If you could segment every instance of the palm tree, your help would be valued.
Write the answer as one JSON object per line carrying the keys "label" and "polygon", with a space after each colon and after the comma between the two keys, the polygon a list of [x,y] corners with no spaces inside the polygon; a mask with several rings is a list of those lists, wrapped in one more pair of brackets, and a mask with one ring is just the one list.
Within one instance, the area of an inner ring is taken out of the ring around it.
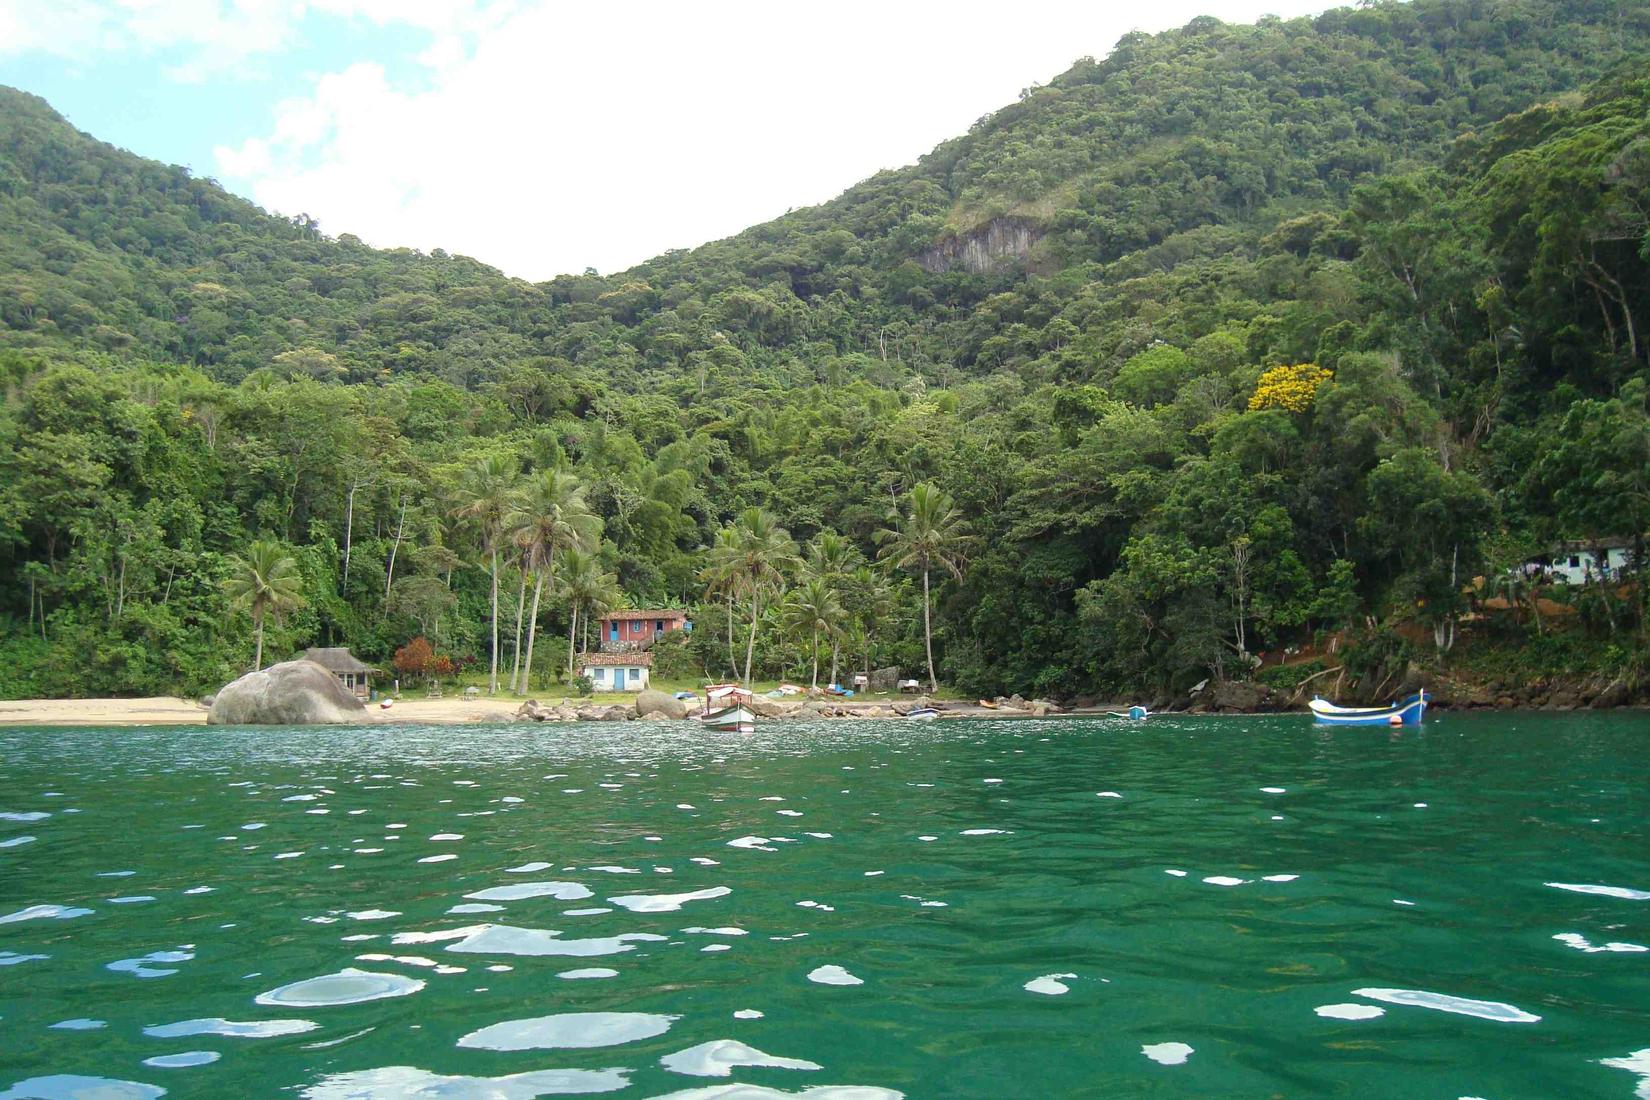
{"label": "palm tree", "polygon": [[768,591],[776,591],[783,585],[785,573],[800,565],[795,544],[787,532],[763,509],[752,507],[740,514],[734,525],[734,545],[730,563],[738,588],[750,601],[751,623],[744,668],[743,682],[748,688],[750,684],[755,641],[761,613],[762,598]]}
{"label": "palm tree", "polygon": [[[850,574],[863,563],[863,556],[850,540],[833,531],[827,530],[819,533],[809,545],[806,564],[808,574],[823,580],[839,604],[846,602],[845,587]],[[831,633],[832,651],[829,682],[833,684],[837,683],[843,630],[839,629]]]}
{"label": "palm tree", "polygon": [[931,691],[938,690],[932,647],[930,573],[936,567],[961,580],[968,538],[965,522],[950,496],[931,484],[918,484],[912,491],[909,509],[894,518],[894,527],[878,532],[878,541],[883,544],[880,556],[891,561],[894,567],[920,572],[923,582],[923,603],[925,646]]}
{"label": "palm tree", "polygon": [[528,571],[524,554],[518,552],[514,564],[518,573],[518,603],[513,648],[513,664],[509,687],[510,693],[515,693],[522,689],[521,679],[522,659],[521,645],[526,606],[525,599]]}
{"label": "palm tree", "polygon": [[602,526],[601,519],[589,510],[579,478],[558,470],[545,470],[531,477],[516,498],[516,508],[510,515],[512,541],[522,550],[524,568],[534,575],[533,597],[528,619],[528,632],[524,663],[526,680],[530,680],[539,608],[546,578],[554,583],[557,555],[571,549],[591,549],[599,538]]}
{"label": "palm tree", "polygon": [[578,628],[582,617],[587,630],[589,616],[604,614],[624,602],[614,574],[601,571],[599,561],[594,553],[571,548],[563,556],[563,592],[568,601],[570,613],[568,670],[571,675],[577,650]]}
{"label": "palm tree", "polygon": [[738,555],[738,533],[731,525],[717,531],[714,543],[709,552],[709,562],[699,574],[701,581],[705,583],[707,599],[722,598],[725,603],[727,615],[727,644],[731,675],[738,676],[738,670],[734,646],[734,603],[739,590]]}
{"label": "palm tree", "polygon": [[232,572],[223,584],[232,611],[250,609],[255,631],[255,654],[253,670],[261,668],[265,615],[272,612],[278,621],[284,612],[306,606],[302,593],[303,583],[295,559],[288,555],[279,543],[260,540],[250,544],[244,557],[234,555],[228,560]]}
{"label": "palm tree", "polygon": [[864,647],[863,655],[866,677],[870,675],[877,627],[887,623],[895,613],[896,607],[893,589],[886,576],[880,571],[863,565],[853,571],[848,581],[849,605],[856,622],[858,636]]}
{"label": "palm tree", "polygon": [[498,689],[498,624],[499,556],[506,517],[510,511],[511,486],[516,474],[516,464],[500,456],[488,456],[464,473],[457,491],[458,502],[453,513],[460,518],[474,521],[479,529],[481,549],[490,559],[491,593],[491,643],[489,693],[496,694]]}
{"label": "palm tree", "polygon": [[782,607],[781,620],[787,630],[809,635],[812,666],[811,687],[818,689],[819,653],[819,638],[822,633],[832,642],[834,652],[846,615],[829,582],[823,577],[811,576],[790,593]]}

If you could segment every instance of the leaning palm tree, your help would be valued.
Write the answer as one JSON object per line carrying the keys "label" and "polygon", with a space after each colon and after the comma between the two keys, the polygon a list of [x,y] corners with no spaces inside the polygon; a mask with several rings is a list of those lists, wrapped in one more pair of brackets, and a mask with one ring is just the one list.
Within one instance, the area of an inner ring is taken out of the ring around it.
{"label": "leaning palm tree", "polygon": [[512,483],[516,475],[516,465],[508,459],[494,455],[482,460],[465,472],[457,489],[457,502],[454,513],[457,517],[473,521],[479,530],[481,550],[490,560],[491,592],[491,645],[489,679],[489,694],[498,692],[498,659],[499,651],[498,628],[499,559],[506,518],[510,509]]}
{"label": "leaning palm tree", "polygon": [[814,576],[806,579],[789,594],[781,609],[781,621],[786,630],[799,635],[806,634],[809,638],[812,669],[811,686],[818,689],[819,655],[819,642],[821,634],[831,641],[834,651],[846,620],[846,614],[829,582],[823,577]]}
{"label": "leaning palm tree", "polygon": [[894,517],[894,526],[878,533],[878,541],[883,544],[880,556],[890,561],[895,567],[920,572],[922,577],[925,648],[931,691],[938,690],[932,647],[930,573],[936,567],[961,580],[968,540],[965,522],[951,497],[933,485],[920,483],[913,489],[908,510]]}
{"label": "leaning palm tree", "polygon": [[780,589],[788,572],[800,565],[795,544],[787,531],[762,509],[753,507],[743,511],[734,523],[735,549],[731,562],[739,591],[750,598],[751,623],[744,668],[743,682],[748,688],[750,684],[755,641],[761,614],[762,599],[766,593]]}
{"label": "leaning palm tree", "polygon": [[526,607],[525,599],[528,576],[528,571],[525,556],[519,549],[513,564],[518,574],[518,603],[512,651],[513,662],[509,687],[510,693],[515,693],[522,688],[521,680],[522,658],[521,647]]}
{"label": "leaning palm tree", "polygon": [[522,550],[523,566],[534,576],[533,597],[529,614],[524,666],[530,678],[540,602],[546,579],[554,585],[557,556],[571,549],[590,550],[600,538],[602,520],[588,509],[581,484],[576,476],[557,470],[546,470],[531,477],[516,498],[516,507],[509,517],[511,540]]}
{"label": "leaning palm tree", "polygon": [[223,584],[231,610],[249,609],[254,624],[255,640],[254,670],[262,668],[265,614],[273,613],[278,621],[284,612],[306,606],[302,595],[303,581],[294,558],[288,555],[279,543],[259,540],[251,543],[244,556],[232,556],[229,560],[231,572]]}

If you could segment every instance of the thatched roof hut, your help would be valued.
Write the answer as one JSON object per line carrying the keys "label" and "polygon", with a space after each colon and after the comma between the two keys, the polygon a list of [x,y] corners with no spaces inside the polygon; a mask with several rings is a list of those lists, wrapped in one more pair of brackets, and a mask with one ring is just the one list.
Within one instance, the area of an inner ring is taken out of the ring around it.
{"label": "thatched roof hut", "polygon": [[374,669],[354,656],[347,647],[311,647],[305,650],[304,659],[320,664],[336,675],[344,686],[364,699],[370,695],[370,676]]}

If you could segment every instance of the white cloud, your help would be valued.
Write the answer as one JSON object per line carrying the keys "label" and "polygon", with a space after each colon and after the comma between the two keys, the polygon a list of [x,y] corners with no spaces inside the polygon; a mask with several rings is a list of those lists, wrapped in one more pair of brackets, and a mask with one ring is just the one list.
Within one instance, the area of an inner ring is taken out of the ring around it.
{"label": "white cloud", "polygon": [[[224,182],[276,211],[315,216],[329,233],[352,232],[379,246],[444,247],[533,279],[590,266],[616,271],[669,248],[690,247],[833,195],[879,170],[904,165],[1086,54],[1101,56],[1128,30],[1162,30],[1207,12],[1234,21],[1320,10],[1330,0],[1160,0],[1147,8],[1083,0],[909,0],[842,0],[829,6],[735,1],[636,0],[620,5],[504,0],[65,0],[51,6],[55,31],[25,30],[36,49],[185,48],[196,52],[173,76],[203,79],[247,58],[294,46],[304,16],[417,28],[429,36],[416,59],[425,77],[415,88],[396,84],[379,64],[361,62],[316,77],[281,104],[265,128],[214,150]],[[31,0],[0,0],[0,44],[27,20]]]}
{"label": "white cloud", "polygon": [[184,59],[164,69],[168,79],[194,83],[241,72],[248,61],[292,47],[299,28],[311,13],[384,26],[399,24],[431,32],[439,43],[458,44],[494,25],[514,8],[514,0],[181,0],[0,0],[0,57],[35,51],[80,62],[110,51],[150,53],[176,50]]}
{"label": "white cloud", "polygon": [[609,272],[671,248],[693,246],[834,194],[880,169],[902,165],[1086,54],[1102,55],[1127,30],[1171,27],[1212,8],[1229,20],[1316,10],[1314,0],[1163,0],[1147,12],[1116,13],[1111,5],[1025,0],[1010,10],[997,3],[899,4],[847,0],[827,8],[762,3],[535,6],[478,25],[473,50],[437,52],[428,89],[409,93],[392,88],[377,67],[361,66],[321,78],[311,94],[282,105],[267,147],[254,141],[218,152],[220,169],[267,207],[316,216],[330,232],[353,231],[375,244],[448,248],[533,279],[592,265]]}

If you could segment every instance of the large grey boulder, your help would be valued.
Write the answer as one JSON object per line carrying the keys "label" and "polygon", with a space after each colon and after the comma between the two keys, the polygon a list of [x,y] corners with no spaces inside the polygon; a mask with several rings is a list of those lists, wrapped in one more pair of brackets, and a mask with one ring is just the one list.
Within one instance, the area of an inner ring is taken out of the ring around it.
{"label": "large grey boulder", "polygon": [[886,667],[873,670],[869,675],[868,680],[869,690],[873,692],[892,692],[897,689],[901,670],[897,667]]}
{"label": "large grey boulder", "polygon": [[766,718],[777,718],[786,716],[791,711],[790,707],[759,692],[752,697],[747,706],[756,716]]}
{"label": "large grey boulder", "polygon": [[683,719],[687,717],[688,711],[686,703],[666,693],[650,689],[642,691],[637,696],[635,707],[638,717],[646,717],[657,715],[671,719]]}
{"label": "large grey boulder", "polygon": [[354,723],[364,720],[367,712],[360,700],[340,683],[334,674],[318,663],[301,659],[279,663],[247,674],[218,690],[207,717],[208,724],[218,725],[289,725]]}

